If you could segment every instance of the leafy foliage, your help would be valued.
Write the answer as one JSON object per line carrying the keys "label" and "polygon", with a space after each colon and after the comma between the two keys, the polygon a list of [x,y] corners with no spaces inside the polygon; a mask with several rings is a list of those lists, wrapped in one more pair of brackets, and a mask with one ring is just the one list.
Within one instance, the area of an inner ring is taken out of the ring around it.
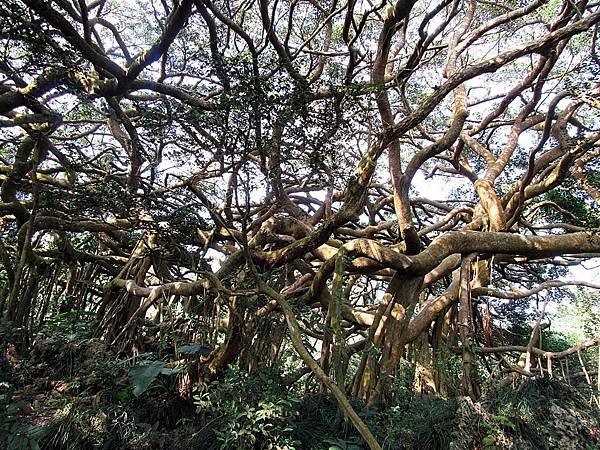
{"label": "leafy foliage", "polygon": [[28,402],[21,400],[16,400],[14,397],[16,390],[14,386],[6,382],[0,382],[0,442],[6,445],[6,450],[40,450],[40,441],[48,431],[43,428],[24,422],[24,416],[31,413],[31,407]]}
{"label": "leafy foliage", "polygon": [[600,225],[600,214],[597,209],[592,207],[585,199],[584,193],[575,189],[556,188],[545,194],[545,199],[550,201],[557,205],[565,211],[568,211],[568,216],[551,208],[550,207],[547,213],[550,218],[564,220],[568,223],[573,223],[577,225],[582,225],[588,228],[598,228]]}
{"label": "leafy foliage", "polygon": [[299,400],[294,394],[284,389],[277,381],[276,373],[260,372],[255,375],[248,375],[231,365],[221,381],[214,381],[206,391],[195,396],[195,403],[204,421],[212,424],[216,448],[223,449],[237,448],[242,449],[267,448],[295,448],[298,442],[295,438],[296,430],[295,417],[297,413],[295,407]]}

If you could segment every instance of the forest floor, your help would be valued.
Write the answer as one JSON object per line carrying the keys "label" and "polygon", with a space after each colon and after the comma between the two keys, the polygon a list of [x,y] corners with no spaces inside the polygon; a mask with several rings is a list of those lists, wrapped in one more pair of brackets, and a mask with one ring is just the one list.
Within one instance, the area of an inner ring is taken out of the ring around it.
{"label": "forest floor", "polygon": [[[339,415],[335,402],[329,397],[304,391],[300,394],[279,385],[277,375],[269,373],[248,375],[235,368],[189,396],[181,393],[182,373],[167,362],[155,360],[139,365],[131,358],[118,358],[102,341],[56,331],[48,331],[40,335],[28,346],[20,349],[4,324],[0,324],[0,342],[3,352],[0,361],[0,447],[10,450],[149,449],[309,449],[358,450],[364,447],[351,426]],[[600,417],[597,405],[589,403],[586,392],[556,380],[538,379],[502,388],[497,385],[489,390],[476,403],[465,397],[450,399],[420,398],[407,391],[397,393],[396,402],[376,410],[364,410],[357,401],[355,406],[386,449],[579,449],[588,450],[600,448]]]}

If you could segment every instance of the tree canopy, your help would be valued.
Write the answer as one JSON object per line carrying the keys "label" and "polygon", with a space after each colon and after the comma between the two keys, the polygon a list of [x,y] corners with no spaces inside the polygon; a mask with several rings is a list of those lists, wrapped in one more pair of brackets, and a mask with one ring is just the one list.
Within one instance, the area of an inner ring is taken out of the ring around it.
{"label": "tree canopy", "polygon": [[[142,350],[152,336],[151,325],[169,324],[178,334],[178,345],[196,343],[206,347],[189,381],[217,376],[230,363],[251,374],[265,367],[282,366],[283,348],[291,345],[303,362],[283,375],[290,386],[310,372],[332,394],[371,448],[381,448],[347,399],[357,396],[372,406],[385,401],[402,361],[416,362],[420,390],[445,391],[434,361],[446,352],[462,354],[462,393],[478,396],[474,359],[496,354],[496,366],[523,375],[552,369],[530,361],[536,355],[559,359],[576,352],[547,354],[538,347],[542,315],[528,341],[518,345],[503,336],[499,321],[517,310],[524,314],[531,296],[572,284],[598,288],[592,281],[564,281],[566,269],[599,255],[600,145],[597,36],[600,8],[598,2],[563,0],[323,1],[99,0],[5,0],[0,3],[0,235],[0,314],[33,335],[52,313],[94,313],[94,333],[126,353]],[[525,364],[513,364],[500,354],[527,354]],[[598,344],[592,339],[579,349]]]}

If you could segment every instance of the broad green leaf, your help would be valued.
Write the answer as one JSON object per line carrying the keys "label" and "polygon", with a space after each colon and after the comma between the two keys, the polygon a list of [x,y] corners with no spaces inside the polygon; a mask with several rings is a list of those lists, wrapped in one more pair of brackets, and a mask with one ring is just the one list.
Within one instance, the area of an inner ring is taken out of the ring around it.
{"label": "broad green leaf", "polygon": [[129,379],[133,388],[134,386],[133,393],[137,398],[146,391],[149,386],[161,372],[165,364],[163,361],[153,361],[148,364],[134,366],[129,371]]}
{"label": "broad green leaf", "polygon": [[199,354],[203,356],[208,356],[210,353],[210,347],[204,344],[192,343],[191,344],[183,345],[178,349],[179,353],[188,354]]}
{"label": "broad green leaf", "polygon": [[183,371],[185,367],[183,366],[177,366],[179,367],[171,368],[165,368],[161,369],[160,373],[164,375],[172,375],[177,374]]}

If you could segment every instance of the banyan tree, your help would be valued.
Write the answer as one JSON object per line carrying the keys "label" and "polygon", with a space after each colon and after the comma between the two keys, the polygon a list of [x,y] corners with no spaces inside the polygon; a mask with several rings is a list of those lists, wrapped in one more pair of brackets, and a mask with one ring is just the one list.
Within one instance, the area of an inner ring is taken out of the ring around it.
{"label": "banyan tree", "polygon": [[[312,373],[324,392],[329,390],[372,448],[379,446],[347,399],[358,396],[371,406],[388,400],[390,384],[405,361],[416,365],[415,388],[424,393],[444,393],[446,377],[435,361],[447,353],[462,355],[462,392],[475,398],[479,392],[474,362],[480,360],[517,376],[550,370],[551,362],[598,343],[593,340],[563,354],[550,354],[540,349],[539,334],[546,321],[540,316],[527,347],[509,346],[502,336],[498,311],[537,294],[575,284],[596,288],[592,280],[566,281],[566,270],[600,254],[598,157],[600,145],[597,36],[600,4],[586,0],[489,2],[469,0],[393,1],[143,0],[5,0],[0,3],[0,257],[0,313],[33,336],[53,313],[93,314],[94,334],[124,353],[138,352],[163,333],[173,333],[178,345],[197,345],[205,350],[186,373],[188,385],[218,375],[229,363],[249,372],[280,365],[283,354],[293,348],[302,363],[282,376],[289,385]],[[509,353],[527,355],[520,363],[501,356]]]}

